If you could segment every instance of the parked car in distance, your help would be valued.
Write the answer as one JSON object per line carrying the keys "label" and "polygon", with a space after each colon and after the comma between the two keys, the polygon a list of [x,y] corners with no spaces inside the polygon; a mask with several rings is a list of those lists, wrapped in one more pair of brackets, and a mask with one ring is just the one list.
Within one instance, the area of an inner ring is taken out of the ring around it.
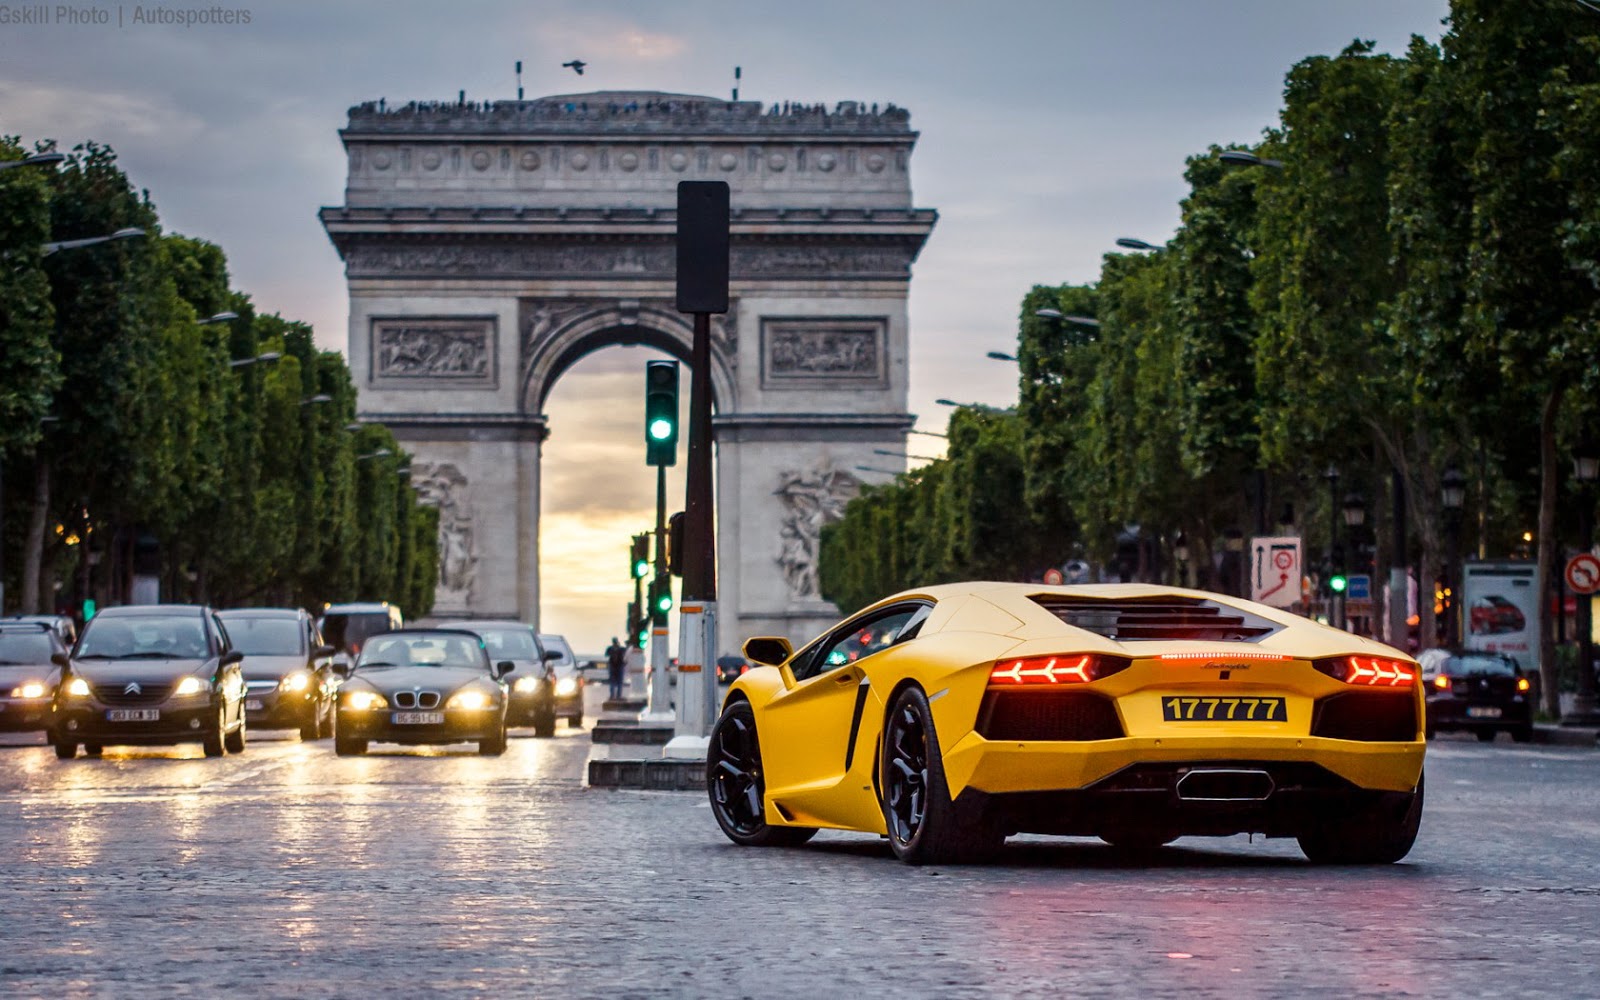
{"label": "parked car in distance", "polygon": [[64,670],[52,707],[52,738],[58,758],[73,759],[81,743],[90,756],[98,756],[105,745],[172,745],[198,741],[209,758],[244,751],[246,735],[242,654],[231,646],[226,630],[212,608],[193,605],[151,605],[108,608],[89,621],[70,657],[61,659]]}
{"label": "parked car in distance", "polygon": [[42,614],[18,615],[0,618],[0,626],[8,623],[31,624],[42,624],[48,626],[59,636],[64,645],[70,648],[75,644],[78,630],[74,619],[69,615]]}
{"label": "parked car in distance", "polygon": [[506,717],[508,689],[501,679],[513,669],[511,661],[491,662],[479,637],[472,632],[437,629],[403,629],[375,636],[365,644],[353,666],[335,666],[345,679],[340,689],[334,748],[340,756],[365,754],[371,741],[423,746],[476,741],[481,755],[498,756],[507,748]]}
{"label": "parked car in distance", "polygon": [[750,669],[748,662],[742,656],[730,655],[724,655],[717,658],[716,669],[718,683],[725,684],[731,683]]}
{"label": "parked car in distance", "polygon": [[229,609],[219,613],[234,648],[245,656],[243,667],[246,689],[245,711],[251,727],[265,729],[297,729],[303,741],[332,737],[338,677],[332,673],[334,647],[323,643],[311,616],[305,610],[284,608]]}
{"label": "parked car in distance", "polygon": [[531,726],[539,737],[552,737],[556,728],[558,689],[562,682],[553,663],[563,655],[558,651],[545,649],[532,625],[514,621],[464,621],[441,622],[438,628],[466,630],[480,636],[491,662],[510,661],[515,667],[502,680],[510,686],[510,700],[507,715],[507,726]]}
{"label": "parked car in distance", "polygon": [[584,694],[585,682],[576,657],[570,645],[563,635],[549,633],[539,633],[538,638],[543,649],[559,653],[558,657],[551,661],[556,675],[556,717],[565,719],[570,728],[581,728],[584,721]]}
{"label": "parked car in distance", "polygon": [[1533,734],[1534,697],[1531,679],[1524,675],[1516,660],[1502,653],[1474,650],[1448,650],[1444,656],[1431,656],[1421,661],[1425,694],[1425,728],[1428,738],[1442,730],[1465,730],[1474,732],[1480,741],[1491,742],[1499,731],[1508,731],[1516,742],[1530,742]]}
{"label": "parked car in distance", "polygon": [[362,646],[370,637],[406,627],[400,608],[385,601],[375,602],[357,602],[326,605],[315,623],[324,642],[335,647],[335,663],[352,664],[360,654]]}
{"label": "parked car in distance", "polygon": [[61,672],[59,660],[64,659],[69,648],[51,625],[38,621],[9,619],[0,621],[0,732],[23,732],[48,730],[51,702],[55,695]]}

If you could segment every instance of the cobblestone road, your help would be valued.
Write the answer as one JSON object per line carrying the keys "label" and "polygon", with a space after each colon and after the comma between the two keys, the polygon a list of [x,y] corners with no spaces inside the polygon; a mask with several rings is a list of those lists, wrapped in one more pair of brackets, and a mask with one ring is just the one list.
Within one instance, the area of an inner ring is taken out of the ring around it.
{"label": "cobblestone road", "polygon": [[1070,996],[1595,996],[1600,892],[1600,752],[1441,740],[1431,753],[1424,831],[1408,863],[1381,869],[1312,869],[1291,842],[1185,840],[1142,861],[1124,858],[1093,841],[1012,841],[999,865],[974,869],[909,869],[894,861],[876,838],[825,833],[803,850],[739,850],[721,838],[700,795],[589,790],[581,784],[588,734],[563,729],[555,740],[516,739],[499,760],[459,751],[399,751],[339,760],[328,745],[256,738],[243,756],[206,761],[197,751],[108,750],[104,760],[57,761],[44,746],[0,749],[0,997],[349,996],[1065,997]]}

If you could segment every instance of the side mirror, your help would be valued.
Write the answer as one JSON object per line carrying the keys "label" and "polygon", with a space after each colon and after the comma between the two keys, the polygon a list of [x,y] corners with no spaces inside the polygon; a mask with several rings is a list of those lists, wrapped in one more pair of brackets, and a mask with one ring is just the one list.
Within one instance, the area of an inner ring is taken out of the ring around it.
{"label": "side mirror", "polygon": [[547,662],[560,660],[562,658],[562,654],[556,650],[546,650],[543,654],[542,659]]}
{"label": "side mirror", "polygon": [[70,668],[70,657],[65,653],[57,653],[51,655],[51,662],[64,670]]}
{"label": "side mirror", "polygon": [[323,644],[313,648],[311,655],[313,659],[320,659],[332,656],[337,652],[337,648],[331,645]]}
{"label": "side mirror", "polygon": [[341,661],[337,661],[332,664],[331,670],[335,675],[347,680],[351,675],[353,671],[353,665],[347,662]]}
{"label": "side mirror", "polygon": [[494,675],[497,680],[503,678],[515,670],[515,662],[509,661],[500,661],[494,665]]}
{"label": "side mirror", "polygon": [[237,650],[230,650],[222,655],[219,661],[219,665],[224,667],[240,663],[244,660],[244,654]]}
{"label": "side mirror", "polygon": [[754,663],[777,666],[787,661],[792,655],[792,647],[788,639],[780,637],[755,637],[746,641],[743,646],[744,657]]}

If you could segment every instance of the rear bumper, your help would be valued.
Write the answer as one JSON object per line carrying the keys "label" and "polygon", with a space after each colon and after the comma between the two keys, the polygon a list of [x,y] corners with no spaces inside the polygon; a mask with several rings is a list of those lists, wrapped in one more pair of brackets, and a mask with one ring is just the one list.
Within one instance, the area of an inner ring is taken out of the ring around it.
{"label": "rear bumper", "polygon": [[497,739],[504,730],[507,719],[503,714],[493,711],[445,711],[445,723],[425,725],[392,723],[392,711],[355,712],[341,709],[337,715],[336,732],[340,738],[396,743],[406,745],[429,745]]}
{"label": "rear bumper", "polygon": [[[1403,812],[1410,802],[1412,791],[1376,791],[1360,788],[1318,764],[1266,760],[1233,760],[1136,764],[1120,770],[1084,789],[992,793],[969,788],[960,795],[959,802],[1008,831],[1061,835],[1153,838],[1157,842],[1179,836],[1228,836],[1243,833],[1293,837],[1338,818],[1377,805]],[[1219,772],[1244,783],[1235,787],[1246,797],[1223,799],[1211,798],[1221,789],[1201,787],[1197,783]]]}
{"label": "rear bumper", "polygon": [[1162,737],[1136,737],[1078,742],[1036,741],[987,741],[973,731],[945,753],[946,777],[953,794],[969,788],[988,793],[1080,791],[1123,769],[1140,764],[1188,764],[1244,760],[1317,765],[1356,788],[1372,791],[1408,792],[1415,787],[1422,768],[1426,741],[1392,742],[1367,742],[1300,736]]}
{"label": "rear bumper", "polygon": [[[1525,698],[1521,703],[1501,701],[1476,701],[1451,697],[1441,697],[1427,701],[1425,710],[1428,726],[1437,729],[1498,729],[1513,728],[1531,725],[1533,716],[1533,703]],[[1498,718],[1486,718],[1468,713],[1470,709],[1498,708],[1502,711]]]}

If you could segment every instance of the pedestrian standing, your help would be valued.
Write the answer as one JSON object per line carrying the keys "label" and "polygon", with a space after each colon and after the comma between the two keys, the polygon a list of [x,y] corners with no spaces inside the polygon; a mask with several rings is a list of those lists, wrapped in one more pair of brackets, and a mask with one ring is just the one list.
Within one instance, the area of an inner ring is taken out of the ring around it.
{"label": "pedestrian standing", "polygon": [[606,651],[609,681],[609,699],[614,700],[620,700],[623,696],[623,689],[625,678],[626,654],[626,648],[619,643],[617,637],[613,637],[611,645]]}

